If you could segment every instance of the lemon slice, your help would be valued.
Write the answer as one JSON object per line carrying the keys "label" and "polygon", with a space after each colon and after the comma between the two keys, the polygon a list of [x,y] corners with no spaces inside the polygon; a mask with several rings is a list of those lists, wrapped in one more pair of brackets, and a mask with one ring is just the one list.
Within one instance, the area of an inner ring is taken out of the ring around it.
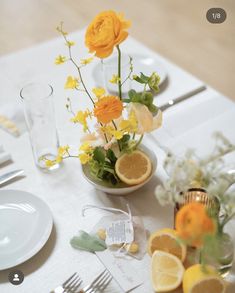
{"label": "lemon slice", "polygon": [[156,292],[167,292],[176,289],[181,283],[183,278],[184,272],[185,271],[181,261],[175,256],[171,254],[161,251],[155,251],[152,256],[151,269],[151,275],[152,283],[153,287]]}
{"label": "lemon slice", "polygon": [[130,154],[124,154],[120,157],[118,159],[115,165],[115,170],[119,178],[125,183],[129,185],[134,185],[139,184],[143,182],[150,176],[152,169],[152,165],[150,160],[148,156],[144,153],[141,151],[137,150],[135,151],[134,151]]}
{"label": "lemon slice", "polygon": [[172,254],[179,258],[183,263],[185,261],[187,249],[185,244],[179,241],[176,230],[175,230],[168,228],[164,228],[151,234],[151,235],[148,241],[148,252],[150,256],[157,250],[164,251]]}
{"label": "lemon slice", "polygon": [[225,283],[214,268],[210,266],[203,266],[199,264],[197,264],[192,266],[186,270],[183,279],[183,292],[186,293],[225,293],[226,289],[226,285]]}

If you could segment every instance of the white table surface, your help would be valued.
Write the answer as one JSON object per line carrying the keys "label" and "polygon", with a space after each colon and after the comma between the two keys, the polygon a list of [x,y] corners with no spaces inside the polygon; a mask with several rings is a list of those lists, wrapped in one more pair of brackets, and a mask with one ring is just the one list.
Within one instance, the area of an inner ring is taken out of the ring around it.
{"label": "white table surface", "polygon": [[[70,238],[80,229],[89,231],[102,216],[104,212],[92,211],[84,219],[81,215],[81,208],[87,204],[95,204],[103,206],[123,207],[125,199],[137,214],[143,217],[146,228],[151,231],[165,227],[173,227],[173,209],[169,207],[161,207],[155,198],[154,193],[155,187],[165,176],[161,166],[164,154],[159,145],[163,145],[180,153],[187,147],[194,147],[203,154],[209,151],[211,143],[210,133],[218,128],[226,133],[233,143],[235,143],[234,123],[235,119],[235,104],[208,86],[207,90],[165,112],[163,127],[152,135],[145,138],[144,142],[155,151],[159,161],[159,167],[153,179],[145,186],[136,192],[124,198],[105,194],[95,190],[81,175],[80,164],[78,160],[67,160],[58,171],[48,174],[42,172],[35,167],[27,133],[18,138],[14,138],[0,129],[0,143],[12,155],[14,163],[0,169],[0,175],[10,170],[21,168],[25,170],[26,177],[2,188],[17,189],[31,192],[44,200],[49,206],[52,212],[54,220],[54,226],[53,231],[48,241],[41,251],[31,259],[17,267],[25,274],[25,280],[20,286],[14,286],[9,283],[7,277],[10,270],[0,271],[0,293],[27,293],[32,292],[37,293],[48,292],[77,270],[85,283],[91,281],[95,275],[104,268],[95,255],[73,249],[69,243]],[[66,65],[54,66],[54,59],[59,54],[66,54],[66,49],[61,38],[0,58],[0,107],[9,102],[15,102],[20,103],[19,91],[23,85],[33,80],[40,79],[52,84],[54,91],[54,97],[57,123],[61,144],[79,145],[79,138],[82,132],[80,127],[74,126],[69,122],[69,116],[65,108],[65,103],[68,92],[64,92],[64,84],[67,76],[74,73],[72,66]],[[189,91],[204,83],[131,38],[122,45],[123,51],[130,53],[139,53],[157,58],[166,68],[168,75],[168,84],[156,99],[156,103],[160,104]],[[137,293],[153,293],[149,279],[149,263],[150,259],[147,254],[144,260],[134,264],[137,270],[145,275],[146,281],[143,286],[133,291]],[[72,34],[71,39],[76,41],[77,46],[73,54],[82,58],[87,56],[87,52],[84,46],[84,30]],[[84,72],[84,78],[88,83],[90,89],[94,83],[91,70],[95,64],[91,64]],[[73,102],[83,109],[89,106],[89,100],[80,94]],[[105,292],[117,293],[121,291],[114,280]],[[231,221],[229,230],[234,232],[235,222]],[[234,292],[235,285],[231,285],[229,292]],[[230,163],[235,161],[234,153],[230,158]]]}

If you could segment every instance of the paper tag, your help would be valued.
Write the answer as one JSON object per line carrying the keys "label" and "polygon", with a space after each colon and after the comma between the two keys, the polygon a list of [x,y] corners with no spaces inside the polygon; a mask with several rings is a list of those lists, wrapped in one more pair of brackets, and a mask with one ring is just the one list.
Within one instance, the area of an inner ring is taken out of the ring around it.
{"label": "paper tag", "polygon": [[109,224],[106,230],[106,239],[105,241],[108,247],[109,246],[114,244],[131,243],[132,243],[134,239],[134,234],[133,225],[131,221],[132,220],[117,220],[119,221],[114,221]]}
{"label": "paper tag", "polygon": [[138,287],[143,284],[146,278],[145,274],[143,273],[142,272],[142,263],[137,260],[133,259],[128,259],[117,258],[114,256],[112,252],[107,249],[107,250],[100,252],[95,252],[97,256],[104,265],[109,271],[118,284],[122,289],[125,292],[129,292],[135,288]]}

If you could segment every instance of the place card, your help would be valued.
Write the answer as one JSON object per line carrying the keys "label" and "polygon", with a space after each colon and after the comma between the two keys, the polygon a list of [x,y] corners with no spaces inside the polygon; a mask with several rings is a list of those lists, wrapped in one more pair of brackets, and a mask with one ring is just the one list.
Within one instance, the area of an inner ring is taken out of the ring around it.
{"label": "place card", "polygon": [[113,277],[124,292],[128,292],[138,287],[144,283],[145,279],[143,275],[137,270],[136,269],[135,263],[140,261],[130,258],[132,257],[126,258],[119,258],[115,257],[111,251],[107,249],[101,252],[95,252],[97,256]]}

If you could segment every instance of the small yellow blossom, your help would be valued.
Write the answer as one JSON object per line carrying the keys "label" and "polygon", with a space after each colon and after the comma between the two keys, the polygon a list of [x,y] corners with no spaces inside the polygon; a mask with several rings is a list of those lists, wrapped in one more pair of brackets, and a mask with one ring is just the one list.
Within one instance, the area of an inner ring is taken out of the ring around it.
{"label": "small yellow blossom", "polygon": [[69,147],[68,145],[64,146],[60,146],[58,149],[58,156],[62,156],[68,153]]}
{"label": "small yellow blossom", "polygon": [[56,28],[56,30],[64,36],[68,35],[68,33],[64,31],[63,30],[63,22],[61,22],[59,27],[58,25]]}
{"label": "small yellow blossom", "polygon": [[123,137],[124,133],[122,131],[118,130],[114,130],[112,133],[114,137],[118,140],[119,140]]}
{"label": "small yellow blossom", "polygon": [[45,163],[46,167],[50,168],[51,167],[55,165],[55,161],[47,160],[45,160]]}
{"label": "small yellow blossom", "polygon": [[82,65],[86,65],[92,62],[94,58],[95,57],[89,57],[91,58],[81,59],[80,62]]}
{"label": "small yellow blossom", "polygon": [[109,137],[109,136],[113,137],[111,136],[116,137],[114,138],[118,140],[121,139],[123,137],[124,133],[122,130],[118,130],[113,127],[114,126],[108,125],[106,126],[101,127],[101,129],[103,132],[104,133]]}
{"label": "small yellow blossom", "polygon": [[91,160],[91,156],[90,155],[86,153],[81,153],[83,154],[79,154],[79,157],[81,164],[85,164],[89,162]]}
{"label": "small yellow blossom", "polygon": [[88,109],[87,111],[78,111],[76,115],[70,120],[75,123],[79,123],[83,125],[83,130],[86,131],[88,130],[87,118],[90,117],[91,117],[91,113]]}
{"label": "small yellow blossom", "polygon": [[74,46],[75,44],[75,42],[71,41],[67,41],[66,44],[68,47]]}
{"label": "small yellow blossom", "polygon": [[63,156],[59,155],[58,154],[54,162],[56,163],[54,164],[58,164],[61,163],[62,159],[63,161]]}
{"label": "small yellow blossom", "polygon": [[61,55],[60,55],[56,57],[55,62],[56,65],[62,64],[66,61],[66,57]]}
{"label": "small yellow blossom", "polygon": [[88,142],[86,142],[82,144],[79,149],[81,151],[88,152],[92,150],[92,148]]}
{"label": "small yellow blossom", "polygon": [[127,132],[132,133],[136,132],[138,128],[138,123],[134,112],[133,111],[129,113],[129,116],[127,120],[123,120],[119,123],[118,127],[123,131]]}
{"label": "small yellow blossom", "polygon": [[101,87],[96,87],[98,88],[93,88],[92,91],[95,95],[98,100],[104,96],[105,94],[105,89]]}
{"label": "small yellow blossom", "polygon": [[66,89],[74,89],[78,87],[78,79],[71,76],[68,76],[64,87]]}
{"label": "small yellow blossom", "polygon": [[119,75],[113,74],[111,80],[109,80],[110,83],[117,84],[120,80],[121,79],[117,76]]}

